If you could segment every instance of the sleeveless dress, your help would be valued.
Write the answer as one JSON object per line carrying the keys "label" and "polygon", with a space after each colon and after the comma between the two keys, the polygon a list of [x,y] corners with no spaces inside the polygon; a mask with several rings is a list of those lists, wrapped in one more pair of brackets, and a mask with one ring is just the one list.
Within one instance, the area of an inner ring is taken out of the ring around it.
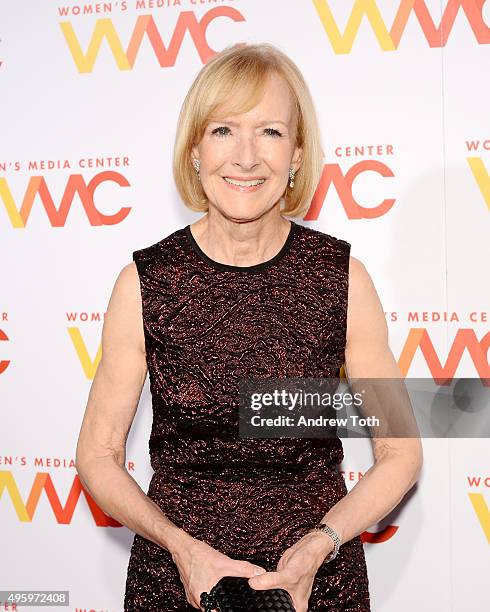
{"label": "sleeveless dress", "polygon": [[[188,224],[157,243],[132,253],[140,281],[146,352],[154,417],[149,442],[150,463],[154,471],[147,493],[169,519],[186,532],[232,558],[254,561],[273,572],[283,552],[323,518],[326,512],[348,492],[338,466],[344,455],[340,438],[238,438],[238,388],[239,378],[338,377],[344,361],[350,243],[292,221],[288,237],[280,251],[266,262],[246,267],[223,264],[209,258],[196,242]],[[125,612],[196,612],[186,599],[177,568],[167,550],[135,533],[128,564],[124,606]],[[308,610],[318,612],[349,611],[370,612],[368,576],[362,541],[359,535],[342,545],[335,560],[321,565],[315,577]]]}

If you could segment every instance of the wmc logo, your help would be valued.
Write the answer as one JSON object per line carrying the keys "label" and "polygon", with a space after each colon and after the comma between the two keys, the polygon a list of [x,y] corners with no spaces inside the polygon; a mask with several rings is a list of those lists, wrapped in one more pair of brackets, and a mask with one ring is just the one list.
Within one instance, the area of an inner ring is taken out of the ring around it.
{"label": "wmc logo", "polygon": [[80,497],[83,492],[91,513],[97,526],[106,527],[121,527],[122,525],[114,519],[103,512],[90,495],[82,486],[78,474],[74,478],[64,506],[58,495],[55,485],[48,472],[38,472],[35,476],[26,502],[24,502],[12,471],[0,471],[0,497],[1,499],[5,490],[9,496],[19,521],[24,522],[32,522],[43,491],[44,492],[58,524],[70,525]]}
{"label": "wmc logo", "polygon": [[490,28],[485,24],[482,13],[485,0],[448,0],[442,14],[441,21],[437,28],[424,0],[401,0],[399,7],[390,29],[387,27],[375,0],[355,0],[343,34],[340,31],[331,9],[327,0],[312,0],[316,9],[333,49],[336,54],[347,54],[351,52],[355,40],[362,21],[366,18],[374,32],[382,51],[392,51],[398,48],[409,19],[414,14],[430,47],[442,47],[446,45],[458,13],[463,11],[476,39],[479,44],[490,44]]}
{"label": "wmc logo", "polygon": [[44,176],[34,176],[30,178],[20,206],[16,204],[6,178],[0,177],[0,199],[4,205],[13,228],[25,228],[36,198],[38,196],[44,208],[49,221],[52,227],[64,227],[75,196],[79,197],[88,219],[91,226],[114,225],[121,223],[129,214],[131,207],[122,207],[111,214],[105,214],[96,208],[94,197],[96,188],[103,183],[110,182],[114,183],[121,187],[127,187],[131,185],[124,176],[117,172],[111,171],[104,171],[97,174],[87,183],[81,174],[73,174],[68,177],[61,200],[57,208]]}
{"label": "wmc logo", "polygon": [[170,40],[167,47],[163,41],[152,15],[141,15],[137,19],[126,50],[110,17],[97,20],[85,54],[83,51],[72,24],[67,21],[59,23],[79,73],[88,73],[92,71],[103,41],[105,39],[120,70],[132,70],[135,64],[138,53],[143,40],[146,34],[161,68],[174,66],[186,32],[191,37],[202,62],[206,63],[216,52],[207,44],[206,35],[208,26],[216,19],[220,17],[225,17],[235,22],[246,21],[239,11],[229,7],[216,7],[205,13],[203,17],[198,21],[193,11],[185,11],[180,13]]}

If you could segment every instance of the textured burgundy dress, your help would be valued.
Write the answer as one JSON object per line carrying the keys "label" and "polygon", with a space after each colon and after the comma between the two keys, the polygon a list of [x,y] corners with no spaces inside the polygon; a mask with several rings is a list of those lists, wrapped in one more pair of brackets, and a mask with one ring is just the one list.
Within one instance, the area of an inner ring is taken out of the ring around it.
{"label": "textured burgundy dress", "polygon": [[[200,248],[187,225],[157,243],[133,253],[140,281],[147,360],[153,406],[153,422],[149,445],[151,465],[154,471],[147,494],[177,526],[232,558],[252,560],[273,571],[283,552],[323,518],[328,509],[348,493],[338,466],[344,456],[340,438],[238,438],[238,385],[240,378],[338,377],[344,360],[350,243],[293,222],[286,241],[277,255],[262,264],[244,267],[223,264],[210,259]],[[165,612],[196,611],[186,600],[179,573],[168,551],[135,533],[128,566],[124,606],[125,611]],[[360,536],[342,544],[335,560],[321,565],[315,577],[308,610],[317,612],[370,611],[367,568]]]}

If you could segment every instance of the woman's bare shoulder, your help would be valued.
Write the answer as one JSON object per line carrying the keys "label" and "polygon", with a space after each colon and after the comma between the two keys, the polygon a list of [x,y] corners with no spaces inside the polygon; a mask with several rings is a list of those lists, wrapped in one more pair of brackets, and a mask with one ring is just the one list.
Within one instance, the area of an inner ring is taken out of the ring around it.
{"label": "woman's bare shoulder", "polygon": [[113,340],[130,342],[144,352],[144,340],[142,316],[142,304],[139,275],[134,261],[123,266],[118,275],[113,287],[104,321],[103,340],[109,342]]}
{"label": "woman's bare shoulder", "polygon": [[367,289],[370,285],[374,286],[372,279],[364,263],[358,258],[350,255],[349,260],[349,290],[360,291]]}
{"label": "woman's bare shoulder", "polygon": [[135,262],[131,261],[122,267],[120,271],[116,280],[116,284],[119,283],[121,291],[127,291],[139,294],[139,278],[137,266]]}
{"label": "woman's bare shoulder", "polygon": [[383,339],[386,334],[386,322],[381,302],[377,291],[371,276],[367,269],[366,265],[358,258],[350,256],[349,261],[348,313],[348,336],[367,334],[372,336],[376,331]]}

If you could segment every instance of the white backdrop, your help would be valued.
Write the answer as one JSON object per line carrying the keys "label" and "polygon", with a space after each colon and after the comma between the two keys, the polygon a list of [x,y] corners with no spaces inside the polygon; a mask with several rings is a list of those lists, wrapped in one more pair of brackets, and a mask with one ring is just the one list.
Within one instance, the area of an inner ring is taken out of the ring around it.
{"label": "white backdrop", "polygon": [[[325,176],[307,216],[298,222],[350,241],[353,255],[363,261],[375,282],[387,317],[391,347],[405,377],[489,377],[488,280],[490,193],[489,71],[490,63],[490,2],[475,0],[174,0],[100,2],[5,0],[0,4],[0,230],[1,234],[0,359],[1,418],[0,461],[0,521],[2,532],[0,589],[69,589],[71,610],[121,611],[129,550],[133,534],[87,504],[74,467],[75,446],[90,386],[98,364],[103,316],[115,279],[133,251],[153,243],[198,218],[178,200],[171,173],[172,147],[180,104],[197,71],[212,54],[235,42],[271,42],[289,54],[303,72],[317,104],[325,147]],[[486,610],[490,564],[490,476],[488,439],[424,440],[425,463],[420,481],[395,511],[363,535],[374,612]],[[151,404],[147,382],[127,446],[128,469],[145,491],[151,476],[147,446],[151,423]],[[368,440],[344,440],[346,483],[350,489],[373,462]]]}

